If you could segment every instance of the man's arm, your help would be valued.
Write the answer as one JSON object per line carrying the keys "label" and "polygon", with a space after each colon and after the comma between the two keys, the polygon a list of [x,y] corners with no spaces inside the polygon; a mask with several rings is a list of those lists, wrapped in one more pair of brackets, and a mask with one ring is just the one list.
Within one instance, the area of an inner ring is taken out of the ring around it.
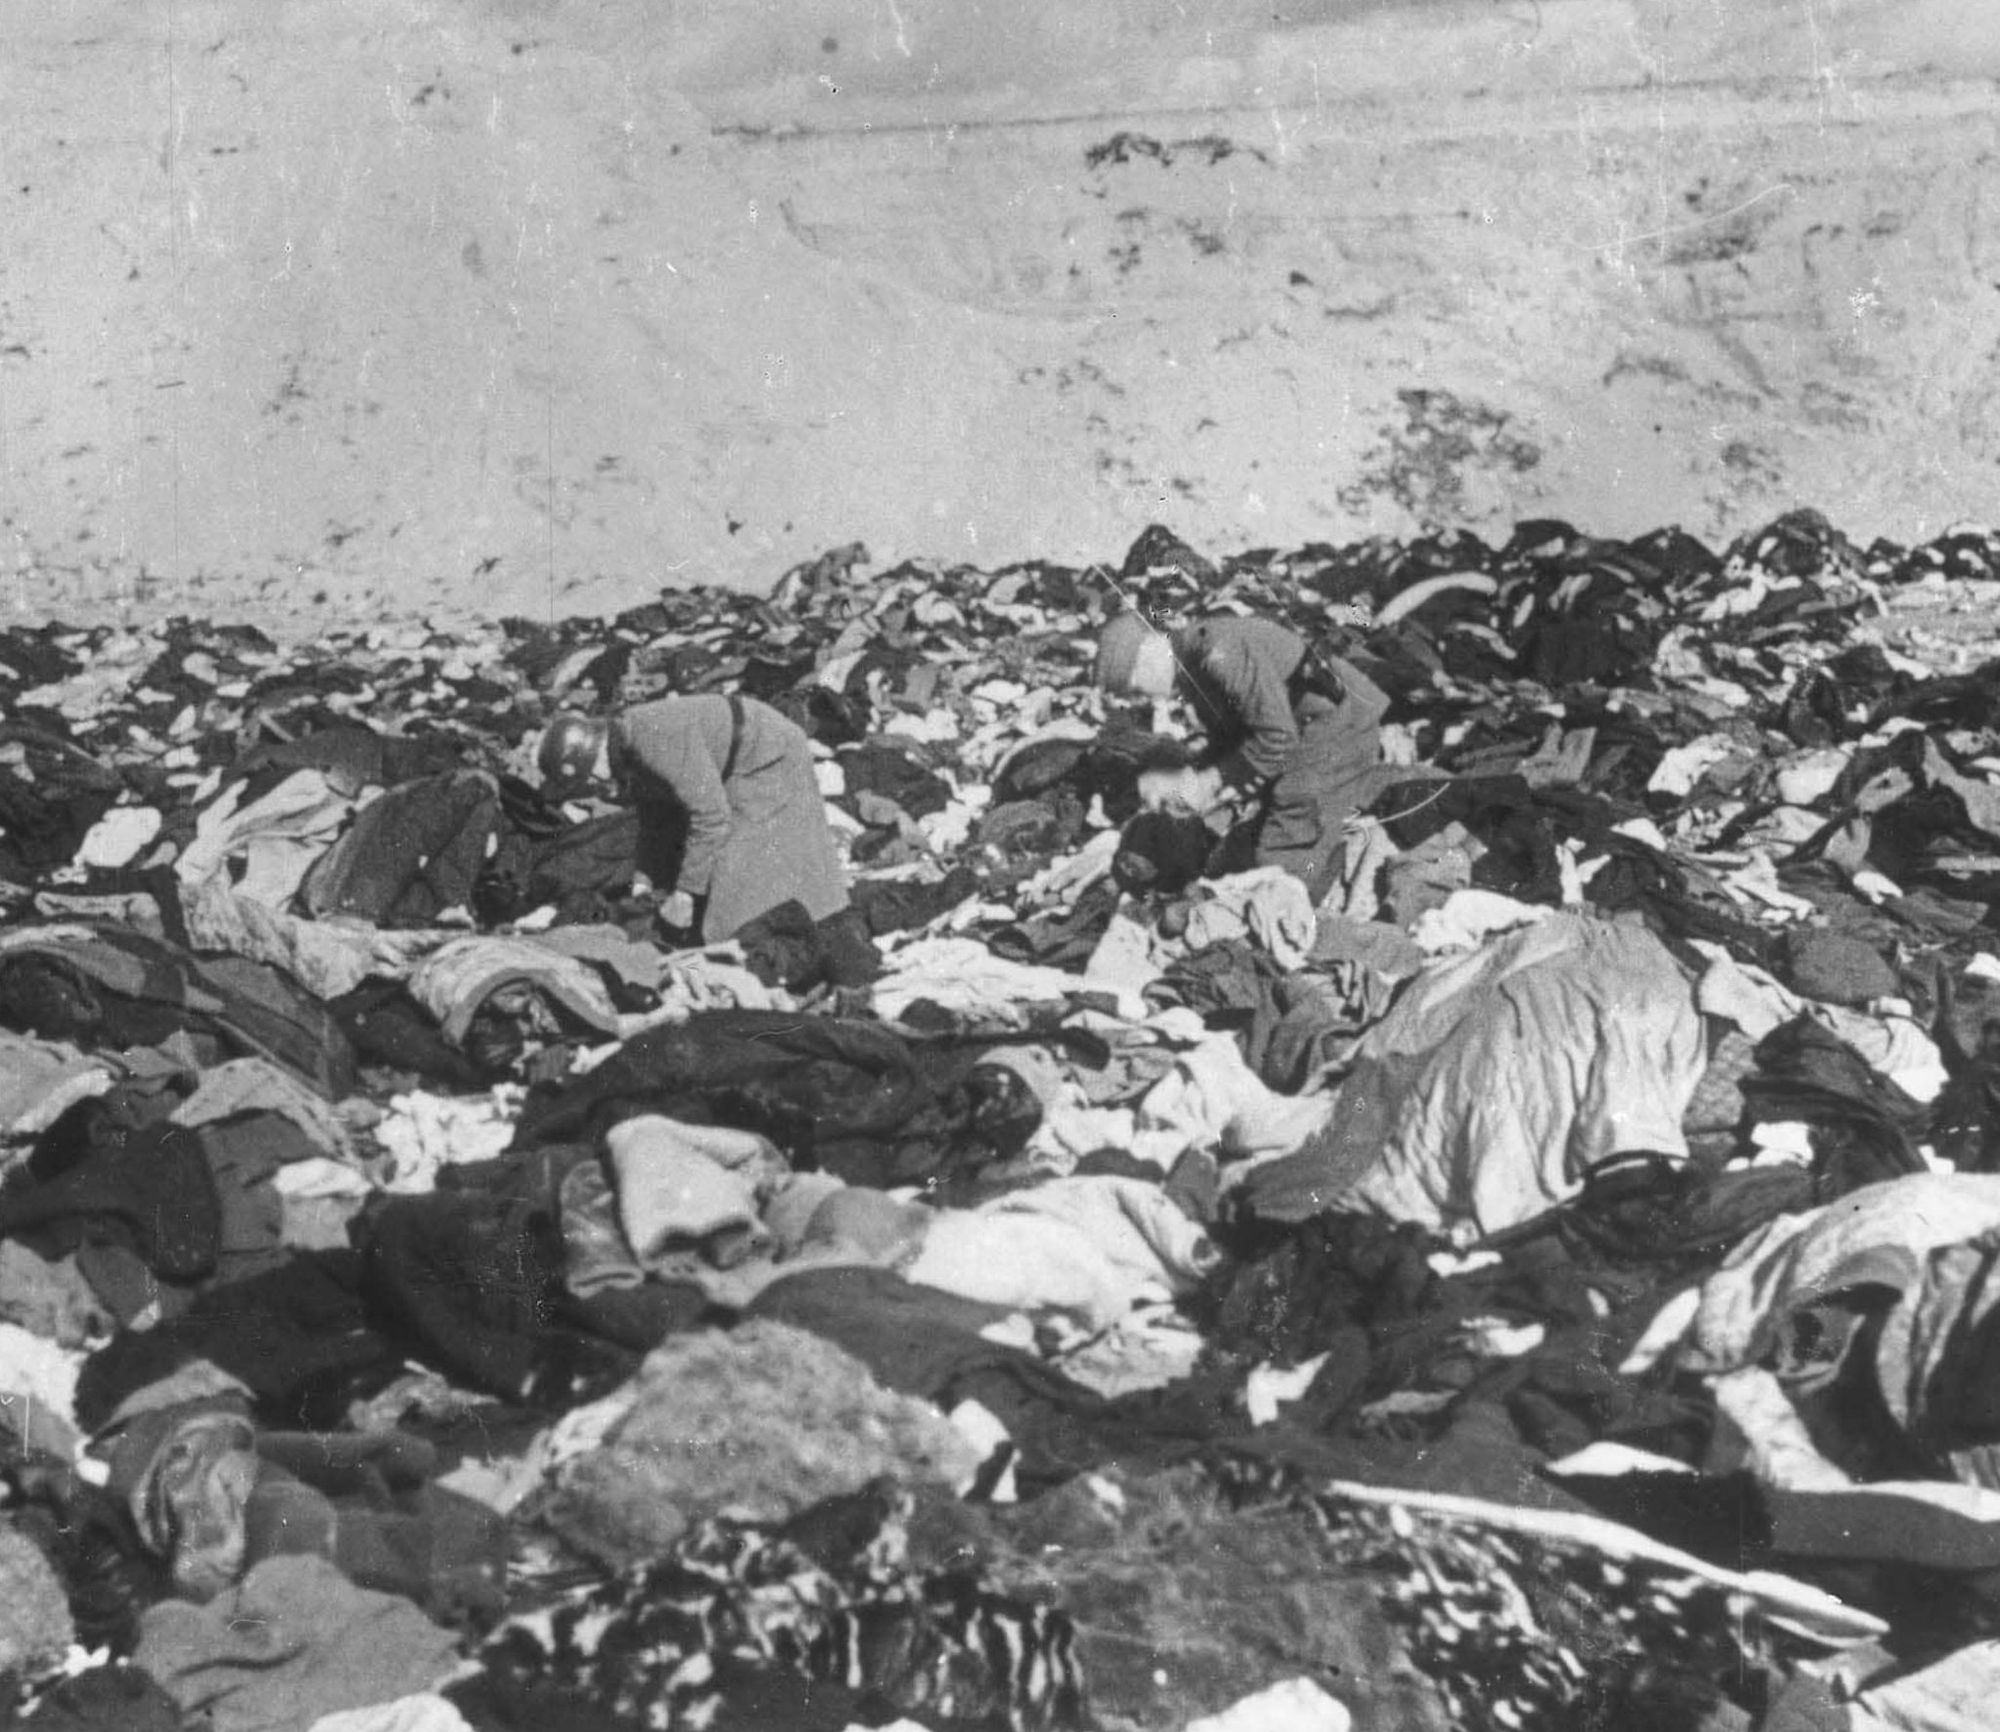
{"label": "man's arm", "polygon": [[672,792],[688,817],[687,837],[673,891],[695,897],[706,895],[733,824],[733,815],[720,772],[696,725],[653,727],[624,732],[622,745],[633,763]]}

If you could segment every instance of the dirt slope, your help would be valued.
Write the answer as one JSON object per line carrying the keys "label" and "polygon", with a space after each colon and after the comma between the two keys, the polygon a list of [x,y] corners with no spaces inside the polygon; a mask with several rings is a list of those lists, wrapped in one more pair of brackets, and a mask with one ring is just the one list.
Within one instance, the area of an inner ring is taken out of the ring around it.
{"label": "dirt slope", "polygon": [[1110,557],[1154,517],[1214,549],[1553,512],[1612,533],[1672,520],[1720,537],[1798,500],[1819,504],[1853,533],[1912,536],[1987,510],[1999,442],[2000,236],[1992,200],[2000,15],[1942,0],[1571,0],[1304,7],[1273,28],[1270,8],[1207,0],[1171,12],[1102,0],[1057,9],[903,0],[806,0],[790,5],[374,0],[15,0],[0,28],[0,548],[4,618],[199,611],[297,629],[331,616],[610,608],[692,578],[762,586],[798,557],[855,538],[881,558]]}

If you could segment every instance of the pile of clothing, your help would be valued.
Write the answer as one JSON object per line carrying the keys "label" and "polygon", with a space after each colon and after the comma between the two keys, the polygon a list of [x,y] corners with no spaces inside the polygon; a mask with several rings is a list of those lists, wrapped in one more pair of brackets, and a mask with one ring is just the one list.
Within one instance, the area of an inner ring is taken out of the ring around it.
{"label": "pile of clothing", "polygon": [[[2000,1678],[2000,1277],[2000,669],[1896,628],[2000,581],[2000,535],[1861,547],[1800,511],[1717,552],[1675,529],[1615,542],[1560,524],[1209,559],[1156,527],[1115,568],[871,566],[852,546],[791,572],[767,598],[689,588],[610,620],[502,621],[473,634],[388,623],[291,646],[225,623],[0,632],[0,1575],[0,1711],[31,1727],[426,1732],[515,1727],[1380,1727],[1945,1728],[1974,1723]],[[702,691],[755,696],[805,730],[877,978],[855,987],[804,908],[779,907],[720,944],[668,950],[637,878],[633,814],[541,784],[532,743],[550,716]],[[1200,819],[1141,810],[1137,780],[1200,727],[1169,704],[1110,704],[1089,677],[1098,624],[1131,604],[1157,620],[1236,612],[1281,620],[1361,669],[1386,694],[1383,761],[1319,901],[1278,868],[1230,871]]]}

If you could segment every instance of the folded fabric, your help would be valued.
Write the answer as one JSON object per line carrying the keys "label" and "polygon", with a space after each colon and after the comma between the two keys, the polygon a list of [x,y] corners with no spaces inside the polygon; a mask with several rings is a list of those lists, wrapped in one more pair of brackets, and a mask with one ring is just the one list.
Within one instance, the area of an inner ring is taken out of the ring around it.
{"label": "folded fabric", "polygon": [[1691,946],[1708,960],[1697,986],[1697,1000],[1704,1014],[1727,1020],[1756,1041],[1803,1015],[1840,1038],[1874,1069],[1920,1102],[1934,1100],[1947,1079],[1939,1049],[1933,1040],[1906,1017],[1870,1015],[1841,1005],[1814,1003],[1784,986],[1766,970],[1738,959],[1719,945],[1696,939]]}
{"label": "folded fabric", "polygon": [[193,1128],[246,1113],[270,1112],[282,1115],[298,1126],[325,1155],[352,1161],[354,1153],[347,1129],[321,1096],[304,1086],[297,1078],[264,1058],[248,1057],[229,1061],[203,1070],[192,1093],[176,1107],[170,1117],[176,1123]]}
{"label": "folded fabric", "polygon": [[422,959],[409,978],[410,994],[435,1017],[452,1045],[462,1045],[481,1006],[503,987],[526,984],[545,994],[590,1027],[608,1035],[620,1033],[623,1023],[604,983],[585,962],[533,940],[499,935],[475,935],[452,940]]}
{"label": "folded fabric", "polygon": [[[642,1267],[657,1266],[671,1251],[702,1247],[718,1266],[738,1260],[767,1237],[758,1210],[758,1156],[753,1149],[744,1167],[731,1170],[706,1151],[722,1145],[712,1127],[693,1127],[656,1115],[645,1115],[614,1126],[606,1138],[609,1162],[627,1240]],[[763,1140],[733,1133],[753,1146]],[[773,1151],[772,1165],[782,1168]]]}

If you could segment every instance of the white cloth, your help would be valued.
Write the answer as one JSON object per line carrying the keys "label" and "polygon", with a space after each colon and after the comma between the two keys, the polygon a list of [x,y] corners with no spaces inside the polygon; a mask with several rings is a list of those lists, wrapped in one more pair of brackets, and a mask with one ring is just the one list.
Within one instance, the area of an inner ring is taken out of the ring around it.
{"label": "white cloth", "polygon": [[409,993],[437,1019],[447,1040],[461,1045],[480,1006],[502,987],[526,983],[555,1000],[590,1027],[609,1034],[623,1033],[628,1023],[616,1009],[601,978],[583,961],[529,937],[479,934],[456,938],[438,948],[417,966],[409,978]]}
{"label": "white cloth", "polygon": [[[244,898],[280,909],[297,893],[308,869],[331,845],[357,806],[355,799],[336,790],[318,770],[298,770],[246,807],[240,804],[247,783],[233,783],[197,815],[195,836],[182,852],[175,870],[185,884],[220,878]],[[241,873],[231,873],[231,862],[240,862]]]}
{"label": "white cloth", "polygon": [[1300,969],[1312,951],[1316,933],[1315,911],[1303,883],[1284,867],[1265,867],[1220,878],[1206,886],[1208,894],[1189,911],[1183,949],[1196,952],[1212,943],[1247,937],[1287,969]]}
{"label": "white cloth", "polygon": [[75,1425],[74,1399],[85,1354],[41,1337],[15,1323],[0,1321],[0,1400],[9,1397],[38,1404],[60,1416],[70,1427]]}
{"label": "white cloth", "polygon": [[1808,807],[1830,792],[1852,759],[1852,752],[1844,748],[1824,748],[1795,754],[1779,765],[1775,773],[1775,787],[1781,801],[1792,807]]}
{"label": "white cloth", "polygon": [[74,858],[76,865],[93,868],[114,869],[126,866],[159,835],[162,825],[162,815],[152,807],[115,807],[103,815],[85,835]]}
{"label": "white cloth", "polygon": [[1743,754],[1743,748],[1728,735],[1707,734],[1664,752],[1647,786],[1647,792],[1686,796],[1708,770]]}
{"label": "white cloth", "polygon": [[1326,1122],[1331,1102],[1324,1096],[1293,1097],[1276,1094],[1252,1071],[1233,1037],[1210,1034],[1191,1050],[1177,1056],[1174,1068],[1153,1085],[1140,1102],[1131,1153],[1167,1171],[1188,1150],[1211,1150],[1237,1157],[1285,1153],[1297,1148]]}
{"label": "white cloth", "polygon": [[622,1227],[636,1259],[649,1269],[661,1259],[721,1232],[739,1234],[752,1243],[768,1238],[759,1214],[759,1191],[787,1171],[783,1157],[769,1141],[749,1131],[692,1125],[651,1113],[623,1121],[606,1134],[606,1143]]}
{"label": "white cloth", "polygon": [[486,1096],[462,1098],[438,1096],[420,1092],[392,1096],[386,1116],[374,1126],[373,1135],[391,1161],[383,1186],[394,1193],[418,1193],[433,1190],[442,1167],[494,1159],[508,1148],[514,1136],[513,1109],[506,1090],[496,1089]]}
{"label": "white cloth", "polygon": [[1073,905],[1084,890],[1110,876],[1121,843],[1120,833],[1116,829],[1101,831],[1075,853],[1056,860],[1022,884],[1016,892],[1016,899],[1024,906]]}
{"label": "white cloth", "polygon": [[1874,1284],[1909,1284],[1928,1253],[2000,1228],[2000,1176],[1945,1173],[1911,1175],[1862,1187],[1824,1207],[1775,1220],[1736,1248],[1705,1282],[1681,1357],[1686,1368],[1713,1373],[1728,1372],[1761,1362],[1788,1315],[1863,1276]]}
{"label": "white cloth", "polygon": [[1406,984],[1391,1011],[1356,1044],[1353,1067],[1334,1100],[1322,1205],[1363,1210],[1447,1232],[1466,1226],[1490,1233],[1521,1222],[1573,1193],[1593,1164],[1623,1150],[1686,1155],[1680,1120],[1705,1063],[1703,1033],[1691,986],[1663,945],[1642,927],[1558,913],[1465,956],[1434,964]]}
{"label": "white cloth", "polygon": [[1113,911],[1084,968],[1084,980],[1092,986],[1133,997],[1162,976],[1177,950],[1152,925],[1121,906]]}
{"label": "white cloth", "polygon": [[1431,956],[1474,950],[1492,936],[1542,921],[1555,911],[1545,905],[1531,904],[1491,891],[1464,889],[1452,892],[1441,906],[1423,911],[1409,927],[1410,937],[1420,950]]}
{"label": "white cloth", "polygon": [[1018,1309],[1066,1312],[1099,1329],[1144,1303],[1166,1301],[1191,1288],[1219,1256],[1208,1236],[1155,1185],[1140,1180],[1097,1176],[1058,1179],[1002,1197],[975,1210],[941,1210],[927,1228],[921,1248],[903,1272],[911,1283]]}

